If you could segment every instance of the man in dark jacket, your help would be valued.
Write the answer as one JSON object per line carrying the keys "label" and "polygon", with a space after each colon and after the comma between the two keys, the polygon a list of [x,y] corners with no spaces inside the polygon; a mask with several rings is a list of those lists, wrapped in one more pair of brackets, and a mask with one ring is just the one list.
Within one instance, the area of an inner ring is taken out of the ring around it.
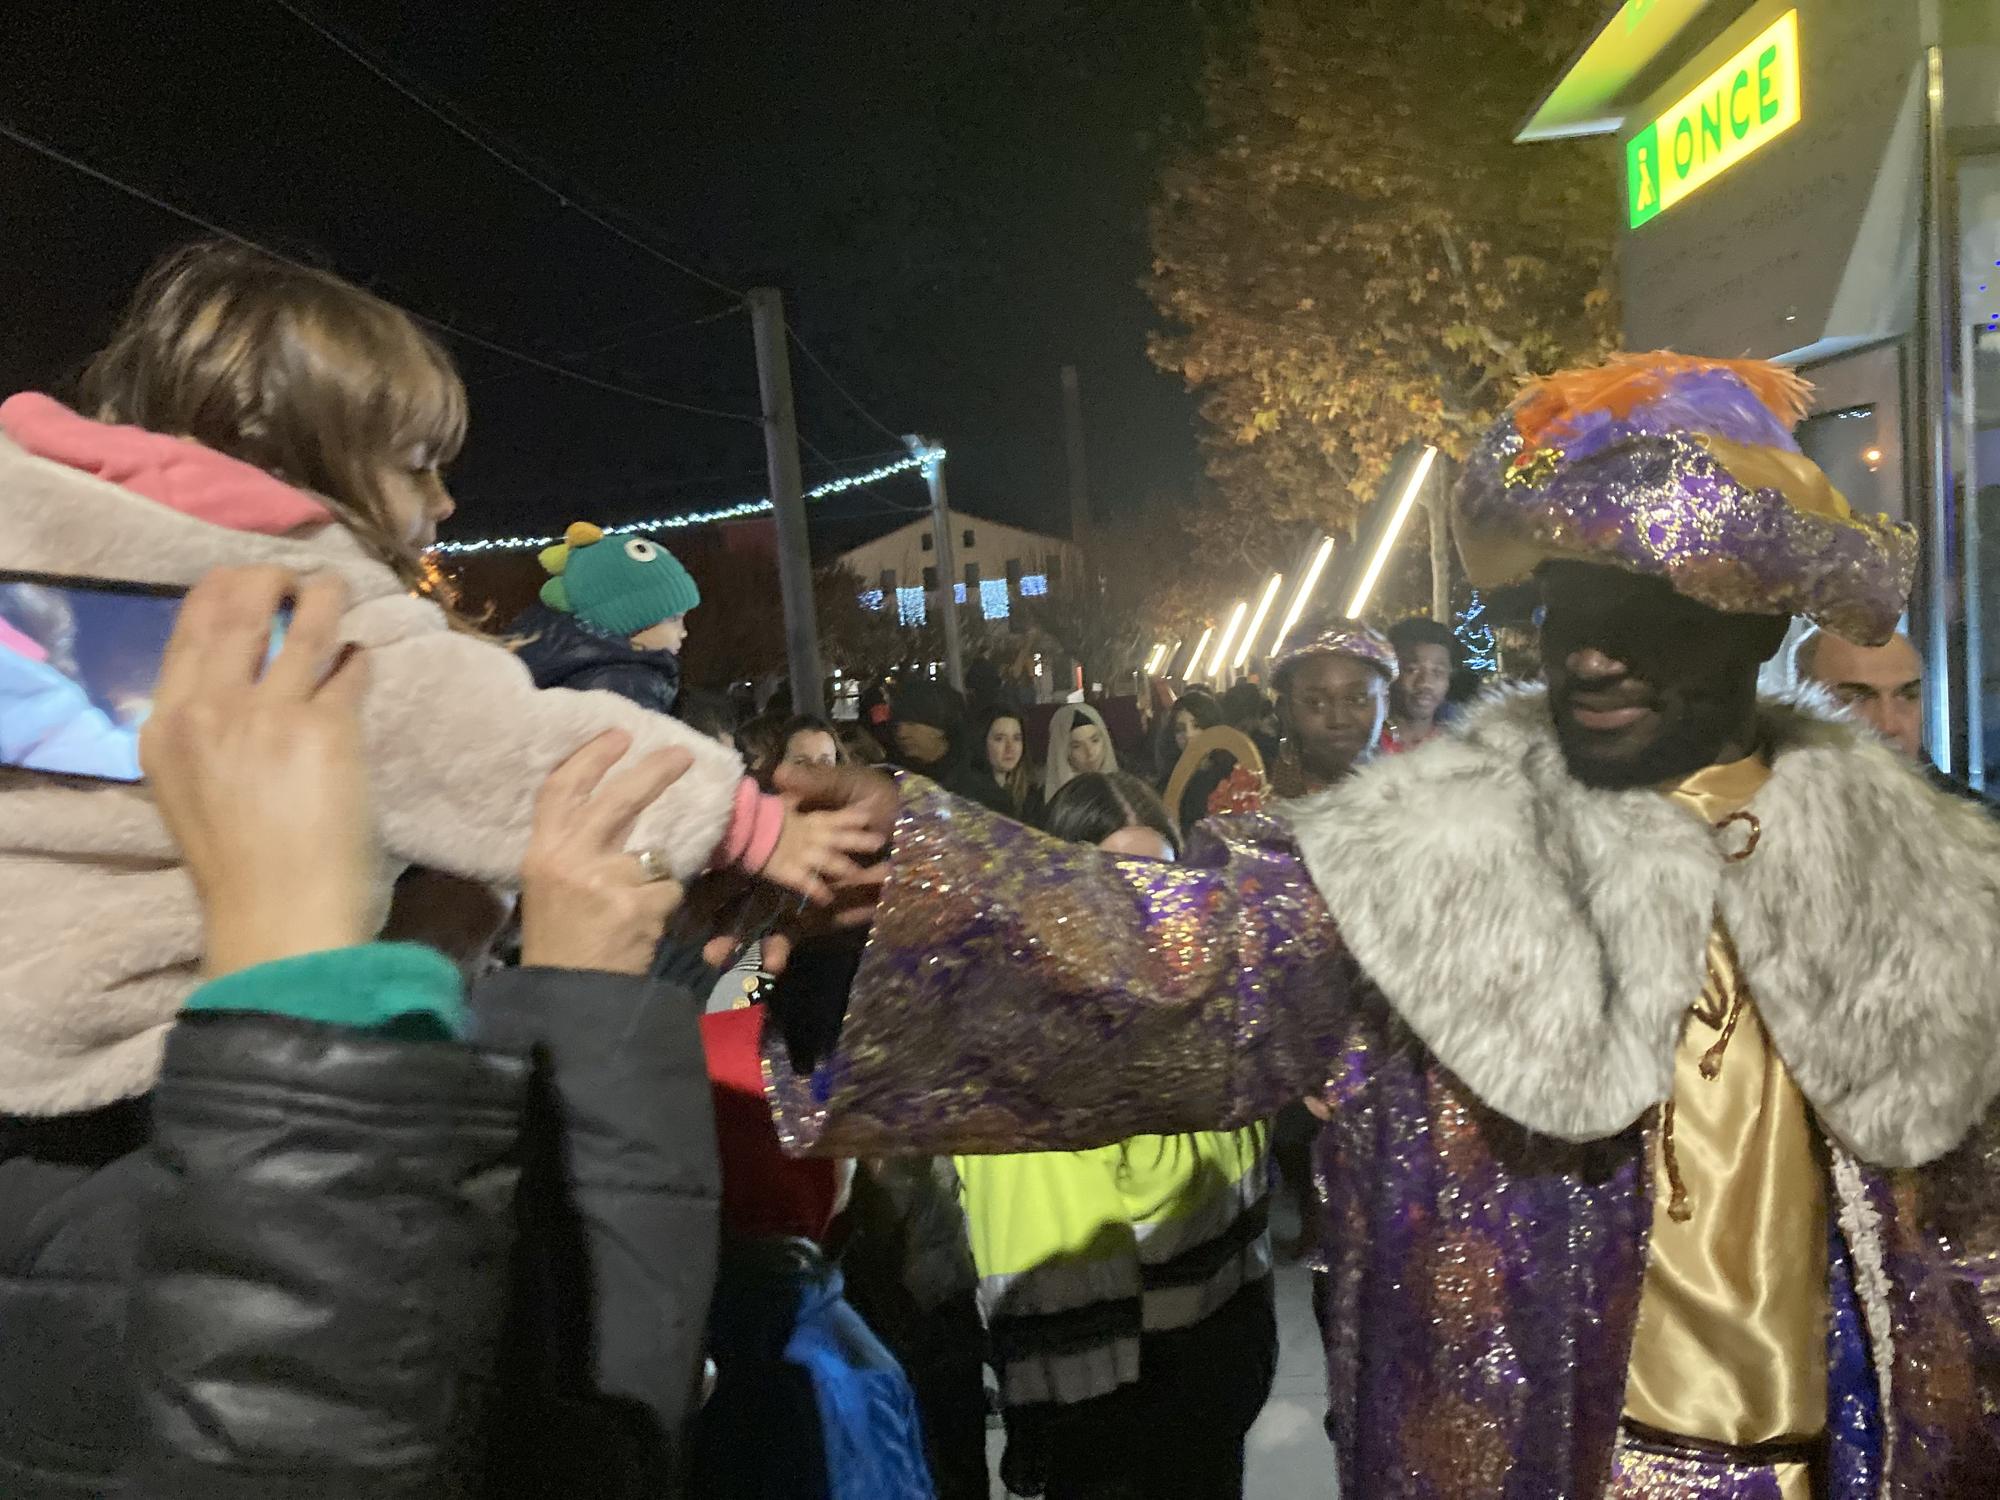
{"label": "man in dark jacket", "polygon": [[983,774],[972,765],[964,702],[953,689],[912,674],[889,687],[884,701],[875,707],[877,736],[894,765],[929,778],[948,791],[1006,816],[1014,816],[1003,790],[990,774]]}
{"label": "man in dark jacket", "polygon": [[[0,1119],[0,1494],[11,1500],[246,1500],[586,1494],[635,1500],[673,1493],[680,1432],[695,1395],[717,1237],[719,1184],[709,1091],[691,1003],[644,978],[660,929],[681,895],[623,849],[634,815],[679,772],[656,761],[597,784],[627,745],[614,734],[579,751],[544,787],[524,872],[524,967],[461,1000],[458,971],[427,948],[367,942],[374,859],[359,750],[357,657],[319,676],[334,655],[342,589],[254,569],[207,581],[189,597],[144,743],[147,778],[201,895],[210,980],[186,1005],[151,1093],[84,1116]],[[261,680],[256,676],[279,598],[299,596],[288,645]]]}
{"label": "man in dark jacket", "polygon": [[541,603],[524,613],[514,624],[518,653],[540,687],[612,691],[654,712],[672,713],[680,689],[679,652],[687,633],[685,616],[701,602],[698,587],[684,566],[664,546],[647,538],[610,536],[591,524],[579,522],[567,528],[565,542],[542,552],[541,565],[552,574],[541,590]]}

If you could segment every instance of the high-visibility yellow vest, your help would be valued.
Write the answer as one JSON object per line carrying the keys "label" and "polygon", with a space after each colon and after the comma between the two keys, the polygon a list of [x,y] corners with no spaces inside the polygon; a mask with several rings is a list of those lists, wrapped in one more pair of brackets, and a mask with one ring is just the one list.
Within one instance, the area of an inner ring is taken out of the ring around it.
{"label": "high-visibility yellow vest", "polygon": [[980,1277],[980,1304],[989,1324],[1007,1405],[1081,1401],[1138,1381],[1140,1333],[1192,1327],[1271,1269],[1267,1212],[1269,1128],[1262,1123],[1235,1131],[1137,1137],[1097,1150],[957,1158],[972,1249]]}

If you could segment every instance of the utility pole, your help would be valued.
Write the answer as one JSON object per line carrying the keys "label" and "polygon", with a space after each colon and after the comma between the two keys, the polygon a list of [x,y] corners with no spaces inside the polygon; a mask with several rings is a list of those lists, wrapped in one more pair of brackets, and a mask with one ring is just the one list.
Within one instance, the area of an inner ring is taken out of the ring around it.
{"label": "utility pole", "polygon": [[824,678],[817,636],[809,541],[805,517],[795,411],[781,292],[774,288],[754,288],[746,296],[752,314],[770,495],[778,529],[780,583],[794,713],[825,715]]}
{"label": "utility pole", "polygon": [[957,575],[950,517],[941,450],[919,435],[907,435],[904,440],[911,452],[923,460],[923,471],[931,496],[936,565],[941,587],[941,605],[948,680],[954,690],[964,693],[963,657],[955,599],[955,586],[961,581]]}
{"label": "utility pole", "polygon": [[1091,570],[1092,544],[1085,447],[1080,395],[1080,378],[1075,365],[1065,365],[1061,369],[1073,544],[1086,582],[1094,588],[1095,576]]}

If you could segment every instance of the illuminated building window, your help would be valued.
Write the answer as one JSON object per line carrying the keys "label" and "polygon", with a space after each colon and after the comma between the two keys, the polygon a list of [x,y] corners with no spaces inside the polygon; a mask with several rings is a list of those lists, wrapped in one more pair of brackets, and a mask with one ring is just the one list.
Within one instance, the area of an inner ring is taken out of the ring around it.
{"label": "illuminated building window", "polygon": [[1009,617],[1011,605],[1005,579],[983,580],[979,583],[980,603],[983,618],[989,620],[1005,619]]}
{"label": "illuminated building window", "polygon": [[927,617],[925,593],[921,587],[900,587],[896,590],[898,621],[899,625],[913,627],[924,625]]}
{"label": "illuminated building window", "polygon": [[1022,575],[1020,581],[1020,592],[1023,597],[1034,597],[1045,596],[1048,591],[1047,574],[1036,573]]}

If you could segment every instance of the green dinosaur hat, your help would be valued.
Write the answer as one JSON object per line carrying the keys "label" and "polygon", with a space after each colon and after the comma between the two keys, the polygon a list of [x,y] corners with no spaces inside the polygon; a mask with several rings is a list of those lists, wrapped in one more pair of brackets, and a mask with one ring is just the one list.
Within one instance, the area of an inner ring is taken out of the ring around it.
{"label": "green dinosaur hat", "polygon": [[566,528],[565,541],[538,554],[542,567],[552,575],[539,591],[543,603],[605,635],[629,637],[692,610],[701,602],[698,587],[688,571],[671,552],[657,542],[639,536],[608,537],[600,527],[579,521]]}

